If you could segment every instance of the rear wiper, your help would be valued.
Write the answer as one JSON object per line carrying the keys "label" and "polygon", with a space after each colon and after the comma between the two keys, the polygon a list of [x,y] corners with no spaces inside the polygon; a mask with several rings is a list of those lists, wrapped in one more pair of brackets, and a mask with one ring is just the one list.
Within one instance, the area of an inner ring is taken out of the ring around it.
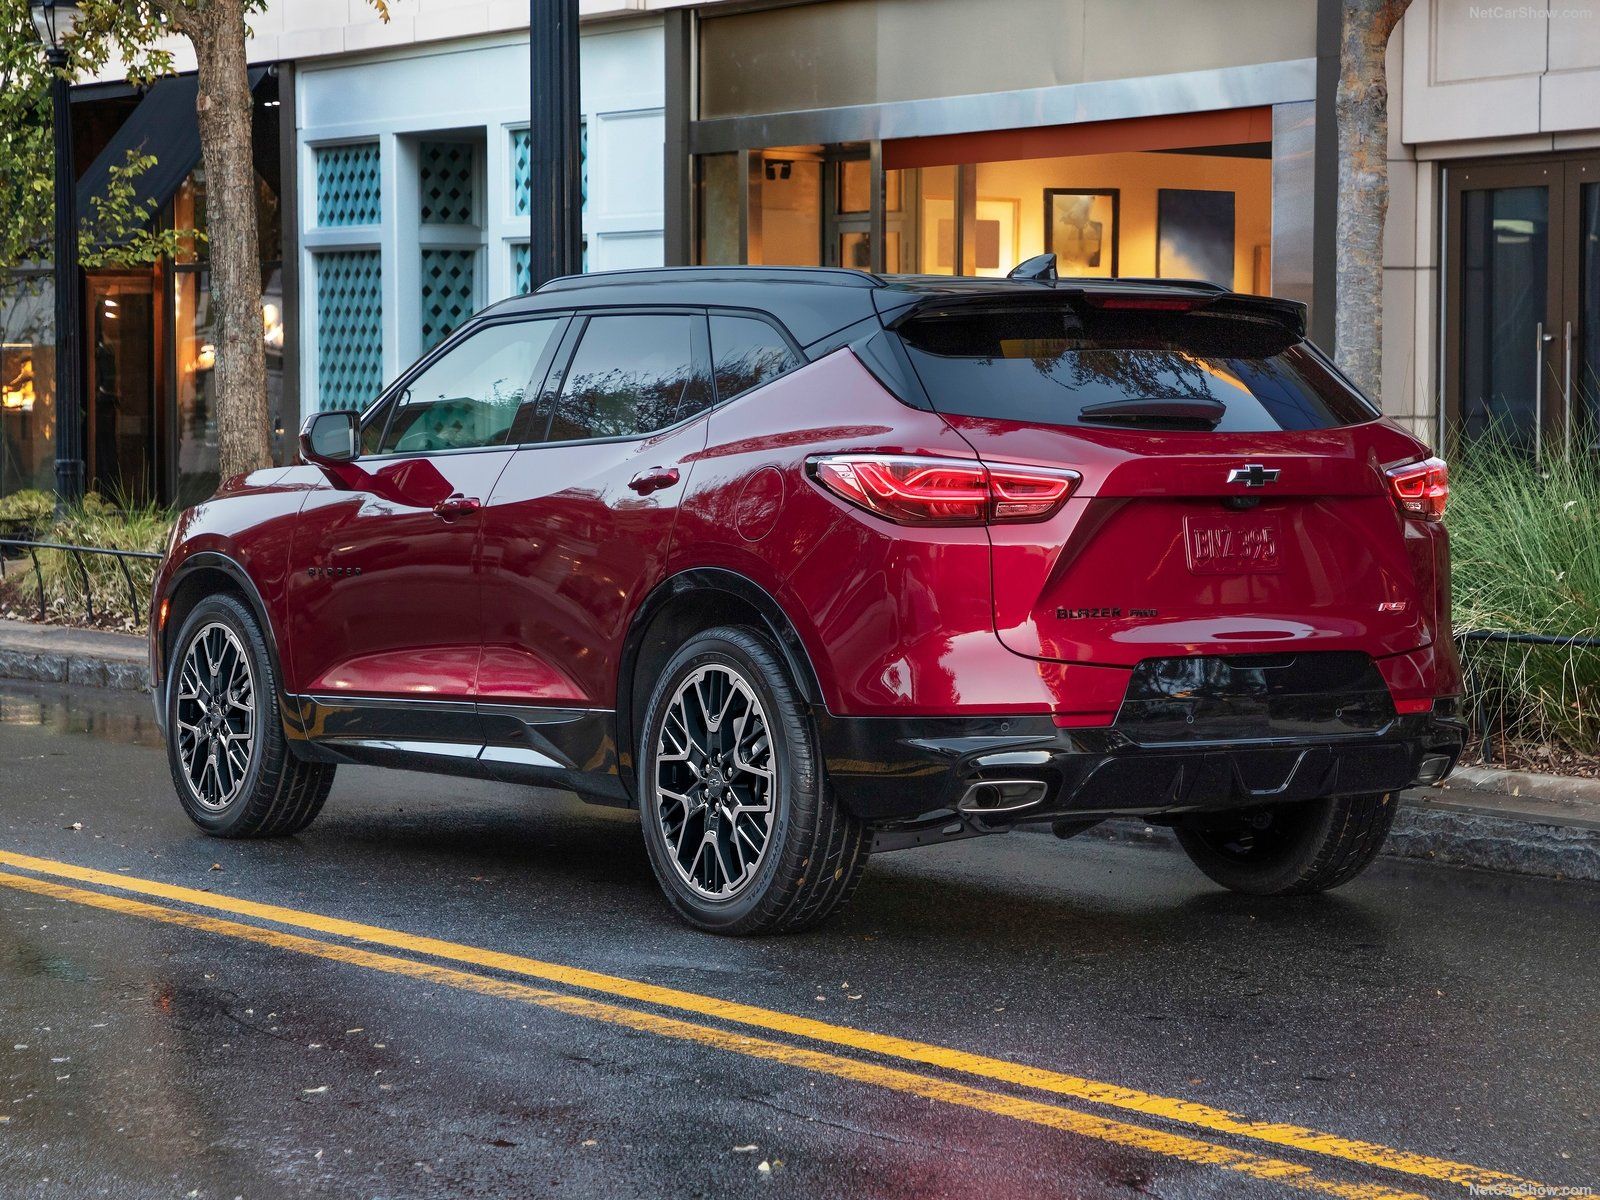
{"label": "rear wiper", "polygon": [[1151,426],[1176,430],[1212,430],[1226,415],[1226,405],[1220,401],[1204,399],[1135,398],[1092,405],[1081,410],[1078,418],[1083,422],[1106,425]]}

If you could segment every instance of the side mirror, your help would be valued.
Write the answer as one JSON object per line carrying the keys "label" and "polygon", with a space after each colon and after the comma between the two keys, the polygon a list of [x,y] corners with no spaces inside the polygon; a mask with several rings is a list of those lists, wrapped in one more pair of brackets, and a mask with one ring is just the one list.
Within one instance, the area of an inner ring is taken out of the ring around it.
{"label": "side mirror", "polygon": [[307,418],[300,431],[299,442],[301,456],[306,462],[324,466],[350,462],[359,457],[359,415],[350,411],[319,412]]}

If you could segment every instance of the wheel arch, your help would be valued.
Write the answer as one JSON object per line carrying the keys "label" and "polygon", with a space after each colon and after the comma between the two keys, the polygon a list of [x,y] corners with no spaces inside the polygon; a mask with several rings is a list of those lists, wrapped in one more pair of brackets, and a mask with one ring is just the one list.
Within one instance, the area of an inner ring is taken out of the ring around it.
{"label": "wheel arch", "polygon": [[237,595],[251,610],[261,628],[281,692],[286,689],[278,635],[260,591],[246,569],[234,559],[218,550],[193,552],[173,573],[163,590],[170,607],[156,642],[161,654],[153,682],[158,691],[164,690],[166,671],[172,640],[188,615],[201,600],[220,591]]}
{"label": "wheel arch", "polygon": [[648,698],[648,688],[637,684],[650,677],[649,668],[663,666],[681,643],[694,633],[725,624],[755,625],[771,636],[806,704],[816,707],[824,706],[820,683],[807,648],[782,606],[765,588],[742,574],[725,568],[696,568],[679,572],[657,585],[635,612],[626,635],[618,667],[616,717],[619,772],[631,796],[634,792],[634,748]]}

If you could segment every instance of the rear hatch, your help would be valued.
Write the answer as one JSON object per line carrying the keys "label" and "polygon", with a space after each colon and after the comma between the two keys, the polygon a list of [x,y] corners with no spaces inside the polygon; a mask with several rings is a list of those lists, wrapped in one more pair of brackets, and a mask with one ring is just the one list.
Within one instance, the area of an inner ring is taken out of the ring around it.
{"label": "rear hatch", "polygon": [[1377,656],[1413,650],[1431,640],[1433,583],[1424,559],[1412,553],[1385,471],[1426,455],[1423,445],[1389,424],[1305,342],[1298,308],[1278,302],[1199,292],[1063,288],[1047,295],[964,298],[924,303],[895,323],[895,333],[932,406],[964,435],[984,461],[1071,468],[1083,477],[1071,500],[1047,522],[991,525],[995,621],[1000,640],[1017,653],[1047,659],[1129,666],[1155,657],[1358,650]]}

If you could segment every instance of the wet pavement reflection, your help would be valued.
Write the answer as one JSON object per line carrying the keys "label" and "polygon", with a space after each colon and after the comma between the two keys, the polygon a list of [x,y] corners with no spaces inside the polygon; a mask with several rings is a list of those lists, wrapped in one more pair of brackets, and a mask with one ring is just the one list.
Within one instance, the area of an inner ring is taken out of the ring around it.
{"label": "wet pavement reflection", "polygon": [[[7,683],[0,686],[0,851],[380,926],[926,1042],[1504,1171],[1551,1184],[1600,1187],[1600,888],[1386,860],[1339,893],[1284,903],[1219,893],[1177,855],[1151,846],[1018,834],[875,858],[850,910],[802,936],[752,940],[710,938],[675,923],[656,891],[633,813],[585,806],[567,794],[377,770],[341,768],[326,811],[306,833],[281,841],[222,842],[200,836],[177,805],[147,696]],[[0,886],[0,1194],[137,1197],[668,1195],[1204,1197],[1281,1196],[1282,1186],[1147,1151],[479,994]],[[1329,1179],[1434,1195],[1462,1188],[1291,1153]],[[1194,1129],[1080,1103],[1082,1110],[1193,1136]],[[1232,1150],[1261,1146],[1206,1134]]]}

